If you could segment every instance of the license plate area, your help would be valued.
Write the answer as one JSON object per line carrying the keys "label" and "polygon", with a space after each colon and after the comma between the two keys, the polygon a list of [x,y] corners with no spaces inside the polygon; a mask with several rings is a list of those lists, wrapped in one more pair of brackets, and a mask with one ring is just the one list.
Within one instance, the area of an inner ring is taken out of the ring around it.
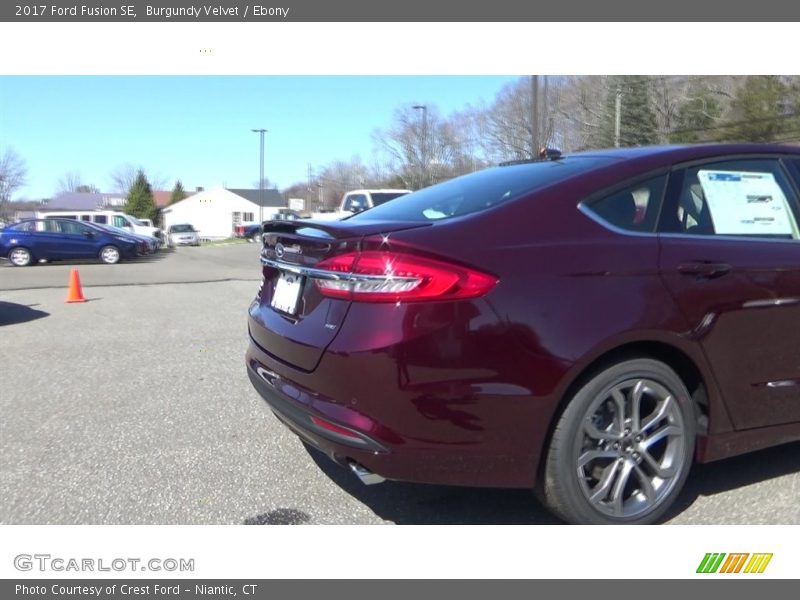
{"label": "license plate area", "polygon": [[304,282],[304,277],[297,274],[285,272],[281,272],[275,286],[274,292],[270,303],[272,308],[278,311],[291,315],[296,315]]}

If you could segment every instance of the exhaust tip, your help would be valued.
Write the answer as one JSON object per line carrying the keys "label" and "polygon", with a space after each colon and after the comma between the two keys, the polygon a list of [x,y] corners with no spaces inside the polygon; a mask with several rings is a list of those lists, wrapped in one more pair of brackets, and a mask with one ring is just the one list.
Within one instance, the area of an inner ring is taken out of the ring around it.
{"label": "exhaust tip", "polygon": [[349,459],[348,464],[351,470],[359,479],[364,485],[372,485],[381,483],[385,481],[385,478],[372,472],[362,465]]}

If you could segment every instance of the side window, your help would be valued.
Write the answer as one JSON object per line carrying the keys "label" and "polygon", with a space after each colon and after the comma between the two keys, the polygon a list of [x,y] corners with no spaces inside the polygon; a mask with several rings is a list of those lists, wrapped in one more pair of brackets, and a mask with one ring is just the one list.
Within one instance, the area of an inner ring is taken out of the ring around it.
{"label": "side window", "polygon": [[643,232],[654,232],[656,220],[659,212],[666,182],[666,175],[662,175],[631,185],[592,202],[586,207],[601,220],[616,227],[630,231]]}
{"label": "side window", "polygon": [[679,195],[665,211],[662,230],[692,235],[749,237],[775,239],[800,239],[800,234],[793,206],[795,201],[787,180],[777,160],[765,159],[751,159],[711,163],[685,169]]}
{"label": "side window", "polygon": [[85,230],[85,226],[81,225],[78,221],[59,221],[58,224],[62,233],[73,235],[82,235]]}
{"label": "side window", "polygon": [[107,216],[105,215],[94,215],[94,222],[100,224],[107,224]]}
{"label": "side window", "polygon": [[130,228],[130,225],[124,217],[115,214],[112,218],[112,226],[119,228]]}
{"label": "side window", "polygon": [[51,219],[47,219],[41,222],[43,227],[42,230],[47,232],[60,233],[59,223],[56,221]]}

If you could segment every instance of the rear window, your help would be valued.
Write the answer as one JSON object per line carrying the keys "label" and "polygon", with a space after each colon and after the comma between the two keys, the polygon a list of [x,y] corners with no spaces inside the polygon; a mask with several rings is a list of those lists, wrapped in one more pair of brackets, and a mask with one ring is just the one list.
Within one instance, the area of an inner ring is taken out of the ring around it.
{"label": "rear window", "polygon": [[349,218],[349,220],[433,221],[457,217],[485,210],[585,172],[600,168],[614,162],[614,158],[596,157],[571,157],[558,160],[518,164],[491,168],[444,182],[401,197]]}
{"label": "rear window", "polygon": [[628,186],[590,203],[586,208],[604,222],[629,231],[654,232],[657,217],[660,210],[661,201],[666,183],[666,175],[661,175],[651,179]]}

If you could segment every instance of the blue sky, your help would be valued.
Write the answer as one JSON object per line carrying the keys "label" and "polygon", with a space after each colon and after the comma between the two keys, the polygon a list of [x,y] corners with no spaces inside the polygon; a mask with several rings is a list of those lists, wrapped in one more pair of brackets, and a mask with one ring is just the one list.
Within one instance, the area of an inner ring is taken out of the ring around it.
{"label": "blue sky", "polygon": [[59,179],[71,170],[79,173],[83,182],[94,184],[104,191],[114,191],[110,173],[123,165],[142,166],[152,178],[164,180],[169,190],[178,178],[189,191],[198,186],[254,187],[259,179],[259,139],[253,128],[265,128],[265,176],[282,188],[306,179],[309,162],[315,168],[337,159],[348,160],[358,154],[368,164],[372,153],[372,131],[389,126],[395,109],[408,103],[436,106],[443,115],[492,100],[498,91],[517,76],[43,76],[0,76],[0,149],[11,146],[26,162],[28,169],[27,185],[16,193],[15,199],[51,197],[57,192]]}

